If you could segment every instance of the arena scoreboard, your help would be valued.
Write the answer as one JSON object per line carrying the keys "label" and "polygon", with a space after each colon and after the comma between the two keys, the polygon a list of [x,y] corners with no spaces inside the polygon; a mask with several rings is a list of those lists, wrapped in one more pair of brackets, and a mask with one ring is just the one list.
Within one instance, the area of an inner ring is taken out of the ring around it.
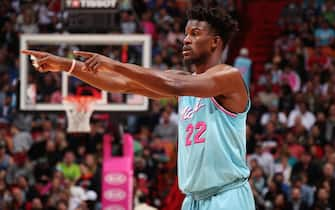
{"label": "arena scoreboard", "polygon": [[67,12],[68,15],[66,19],[66,28],[69,32],[80,33],[95,33],[112,32],[117,31],[119,26],[118,22],[119,4],[118,0],[63,0],[62,5],[63,11]]}

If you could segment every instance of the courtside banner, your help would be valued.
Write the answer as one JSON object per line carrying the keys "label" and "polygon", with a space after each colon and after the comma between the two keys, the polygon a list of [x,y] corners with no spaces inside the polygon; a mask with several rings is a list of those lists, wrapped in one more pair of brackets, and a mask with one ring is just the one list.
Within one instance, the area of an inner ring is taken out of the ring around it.
{"label": "courtside banner", "polygon": [[115,157],[111,156],[111,147],[112,137],[109,135],[105,135],[103,139],[103,169],[102,192],[102,210],[132,210],[133,190],[133,140],[131,136],[126,134],[123,138],[123,157]]}

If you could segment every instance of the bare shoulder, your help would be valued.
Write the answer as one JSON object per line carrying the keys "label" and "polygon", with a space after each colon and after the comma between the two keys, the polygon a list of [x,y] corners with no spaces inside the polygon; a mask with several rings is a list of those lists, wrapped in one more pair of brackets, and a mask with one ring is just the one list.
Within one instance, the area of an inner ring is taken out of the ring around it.
{"label": "bare shoulder", "polygon": [[235,113],[240,113],[244,112],[247,106],[248,100],[248,92],[244,83],[243,78],[241,74],[238,69],[226,64],[220,64],[215,67],[215,72],[213,77],[216,82],[220,87],[226,91],[219,95],[215,97],[222,106],[231,111]]}
{"label": "bare shoulder", "polygon": [[190,75],[191,73],[187,71],[181,70],[167,70],[163,72],[169,73],[183,75]]}
{"label": "bare shoulder", "polygon": [[217,72],[221,72],[225,74],[235,74],[239,73],[239,70],[236,68],[232,66],[225,64],[221,64],[214,66],[207,71],[210,72],[208,71]]}
{"label": "bare shoulder", "polygon": [[242,78],[240,73],[238,69],[232,66],[225,64],[220,64],[215,66],[214,66],[207,71],[206,72],[207,75],[211,77],[220,79],[220,78],[224,79],[222,78],[238,79],[238,80]]}
{"label": "bare shoulder", "polygon": [[209,76],[210,77],[216,82],[216,84],[227,90],[231,90],[230,91],[226,91],[232,94],[236,94],[236,92],[244,94],[246,92],[245,89],[245,85],[243,81],[243,78],[241,74],[238,69],[229,65],[223,64],[222,64],[215,66],[207,72],[212,71]]}

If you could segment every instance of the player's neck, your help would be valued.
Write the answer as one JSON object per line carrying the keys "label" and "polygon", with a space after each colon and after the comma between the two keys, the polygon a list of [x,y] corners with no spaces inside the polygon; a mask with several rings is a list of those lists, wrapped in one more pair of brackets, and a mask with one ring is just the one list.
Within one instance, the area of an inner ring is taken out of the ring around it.
{"label": "player's neck", "polygon": [[214,58],[210,59],[208,59],[207,62],[203,63],[195,64],[195,70],[196,74],[200,74],[205,72],[212,67],[217,65],[220,64],[220,59]]}

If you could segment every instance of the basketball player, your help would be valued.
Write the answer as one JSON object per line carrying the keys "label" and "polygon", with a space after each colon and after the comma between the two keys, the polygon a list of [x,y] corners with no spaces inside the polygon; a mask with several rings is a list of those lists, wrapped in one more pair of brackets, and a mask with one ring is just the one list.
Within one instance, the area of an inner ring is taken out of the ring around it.
{"label": "basketball player", "polygon": [[225,64],[220,64],[220,57],[226,45],[237,28],[237,23],[220,8],[208,8],[195,7],[188,12],[188,20],[185,30],[184,48],[182,52],[185,62],[195,66],[196,72],[191,75],[187,75],[181,71],[169,71],[165,72],[134,65],[119,62],[99,54],[81,51],[73,52],[78,56],[86,57],[86,62],[74,61],[44,52],[24,50],[23,53],[36,57],[33,63],[37,69],[42,72],[49,71],[58,72],[64,69],[74,76],[96,87],[111,92],[132,93],[141,94],[153,98],[178,97],[179,105],[178,173],[180,189],[187,195],[183,203],[182,210],[255,210],[253,196],[248,182],[249,172],[246,162],[246,118],[250,103],[248,91],[238,70]]}

